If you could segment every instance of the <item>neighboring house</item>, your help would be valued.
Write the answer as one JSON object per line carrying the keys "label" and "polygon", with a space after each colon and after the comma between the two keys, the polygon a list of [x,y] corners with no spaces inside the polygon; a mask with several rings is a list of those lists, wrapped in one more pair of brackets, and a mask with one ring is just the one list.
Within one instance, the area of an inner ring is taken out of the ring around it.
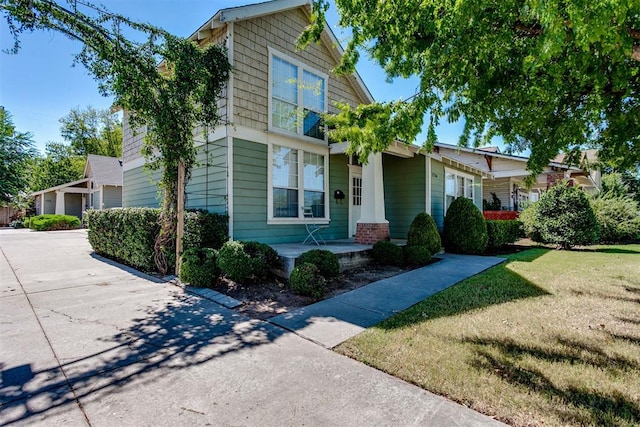
{"label": "neighboring house", "polygon": [[83,212],[90,208],[98,210],[118,207],[122,207],[122,161],[118,158],[89,154],[85,166],[83,179],[71,182],[36,192],[31,194],[35,199],[35,206],[36,214],[61,214],[72,215],[82,218]]}
{"label": "neighboring house", "polygon": [[[302,242],[307,235],[303,207],[310,207],[317,222],[327,226],[322,232],[324,240],[355,237],[357,242],[370,243],[389,237],[405,239],[410,224],[416,214],[425,211],[432,214],[441,228],[447,205],[457,196],[470,197],[480,209],[482,205],[482,170],[436,153],[431,155],[418,153],[417,148],[395,144],[383,153],[372,155],[363,166],[357,157],[344,155],[345,144],[329,144],[319,113],[336,111],[333,102],[340,101],[354,106],[374,100],[358,75],[336,76],[330,72],[339,62],[343,51],[329,27],[325,27],[319,44],[312,44],[304,50],[295,50],[296,39],[310,21],[310,2],[299,0],[278,0],[268,2],[221,10],[192,35],[191,39],[200,43],[225,43],[234,70],[219,106],[222,116],[230,123],[211,130],[206,141],[197,141],[199,165],[194,168],[187,186],[187,208],[200,208],[229,215],[230,237],[237,240],[256,240],[268,243]],[[145,132],[131,130],[125,111],[123,148],[124,152],[124,206],[159,206],[157,181],[159,176],[144,169],[145,160],[140,152]]]}
{"label": "neighboring house", "polygon": [[593,150],[584,151],[579,167],[566,165],[564,155],[559,156],[550,162],[538,176],[535,184],[529,189],[522,183],[530,174],[526,169],[528,158],[524,157],[504,154],[495,147],[466,148],[442,143],[436,143],[434,152],[438,153],[475,167],[483,171],[489,177],[483,181],[483,194],[482,198],[488,201],[492,201],[492,192],[502,201],[502,209],[515,211],[520,210],[529,201],[537,201],[541,193],[557,182],[567,179],[577,186],[589,192],[596,191],[600,186],[600,173],[596,168],[590,167],[597,159],[597,152]]}

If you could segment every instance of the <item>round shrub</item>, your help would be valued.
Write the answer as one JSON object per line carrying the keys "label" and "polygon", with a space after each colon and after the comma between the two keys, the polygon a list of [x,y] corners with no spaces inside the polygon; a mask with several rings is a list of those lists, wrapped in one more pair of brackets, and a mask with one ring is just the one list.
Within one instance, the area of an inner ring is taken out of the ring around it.
{"label": "round shrub", "polygon": [[634,200],[625,196],[606,196],[597,198],[591,201],[591,205],[601,226],[601,230],[600,241],[604,243],[618,243],[637,240],[640,240],[640,205]]}
{"label": "round shrub", "polygon": [[421,212],[415,217],[410,226],[407,238],[407,246],[426,246],[432,255],[441,251],[442,242],[435,222],[431,216],[425,212]]}
{"label": "round shrub", "polygon": [[218,252],[217,263],[221,271],[230,279],[237,282],[244,282],[254,274],[255,269],[254,265],[255,263],[251,256],[245,252],[243,243],[236,241],[227,241]]}
{"label": "round shrub", "polygon": [[298,259],[298,264],[309,263],[314,265],[319,269],[320,273],[324,278],[329,279],[336,278],[339,274],[339,261],[337,255],[327,250],[314,249],[303,253]]}
{"label": "round shrub", "polygon": [[424,245],[416,245],[412,246],[406,246],[406,256],[407,264],[415,266],[422,266],[426,265],[430,262],[431,256],[428,246]]}
{"label": "round shrub", "polygon": [[371,254],[375,262],[380,265],[388,265],[401,266],[403,263],[404,259],[402,248],[392,242],[384,240],[380,240],[373,245]]}
{"label": "round shrub", "polygon": [[309,296],[317,299],[322,297],[326,292],[326,281],[318,268],[314,264],[308,263],[304,263],[295,267],[290,274],[289,285],[293,292],[300,295]]}
{"label": "round shrub", "polygon": [[479,254],[483,253],[487,245],[488,237],[486,222],[480,210],[474,205],[473,201],[464,197],[459,197],[453,201],[447,211],[444,221],[444,244],[447,252],[466,254]]}
{"label": "round shrub", "polygon": [[277,268],[280,264],[280,260],[277,251],[268,245],[263,243],[253,241],[243,242],[243,244],[245,253],[249,255],[254,261],[254,276],[265,278],[269,276],[270,268]]}
{"label": "round shrub", "polygon": [[534,205],[536,210],[535,218],[537,223],[535,227],[541,238],[541,243],[553,243],[564,249],[568,249],[576,245],[589,245],[597,242],[599,238],[600,228],[597,218],[585,194],[577,188],[564,183],[552,187],[542,195],[539,201]]}
{"label": "round shrub", "polygon": [[522,228],[525,236],[531,239],[536,242],[542,242],[542,238],[540,235],[538,228],[538,223],[537,202],[531,204],[526,208],[520,212],[518,219],[522,224]]}
{"label": "round shrub", "polygon": [[219,271],[216,260],[216,251],[210,248],[192,248],[185,251],[182,256],[181,261],[179,278],[181,282],[188,283],[193,286],[200,287],[205,287],[213,284],[219,275]]}

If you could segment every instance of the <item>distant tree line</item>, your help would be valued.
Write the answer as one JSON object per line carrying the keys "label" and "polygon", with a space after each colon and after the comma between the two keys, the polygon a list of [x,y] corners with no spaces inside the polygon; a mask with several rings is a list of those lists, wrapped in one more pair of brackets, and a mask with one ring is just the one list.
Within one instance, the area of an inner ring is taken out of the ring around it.
{"label": "distant tree line", "polygon": [[15,128],[11,114],[4,107],[0,107],[0,203],[22,206],[30,193],[77,180],[82,179],[87,155],[94,154],[115,157],[122,157],[122,122],[118,115],[106,110],[100,110],[89,106],[83,109],[79,107],[72,110],[59,120],[61,124],[60,132],[63,142],[50,141],[46,145],[44,154],[39,153],[34,144],[33,135],[29,132],[20,131]]}

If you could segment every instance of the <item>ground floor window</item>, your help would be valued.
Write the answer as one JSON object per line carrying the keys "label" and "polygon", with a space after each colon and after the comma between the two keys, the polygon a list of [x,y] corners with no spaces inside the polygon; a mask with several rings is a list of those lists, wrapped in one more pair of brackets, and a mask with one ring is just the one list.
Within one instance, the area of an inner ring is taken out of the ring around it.
{"label": "ground floor window", "polygon": [[445,212],[454,200],[459,197],[465,197],[473,200],[474,196],[474,176],[462,173],[456,170],[445,168]]}
{"label": "ground floor window", "polygon": [[271,171],[271,181],[272,199],[271,214],[273,218],[303,218],[302,207],[310,207],[315,218],[326,218],[325,198],[326,190],[325,155],[273,144],[272,148]]}

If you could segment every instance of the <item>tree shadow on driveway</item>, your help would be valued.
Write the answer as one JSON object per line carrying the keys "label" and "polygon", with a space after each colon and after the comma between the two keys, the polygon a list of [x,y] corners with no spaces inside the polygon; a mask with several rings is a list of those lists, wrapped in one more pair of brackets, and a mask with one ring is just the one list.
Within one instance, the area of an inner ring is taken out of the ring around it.
{"label": "tree shadow on driveway", "polygon": [[[130,322],[131,326],[118,329],[119,333],[99,338],[94,342],[101,350],[49,368],[32,371],[33,364],[27,360],[23,365],[8,369],[0,363],[2,382],[0,386],[0,425],[28,420],[33,417],[46,414],[54,410],[65,410],[78,401],[83,402],[85,398],[95,400],[126,384],[153,381],[158,377],[158,371],[167,372],[202,364],[232,352],[236,352],[272,342],[282,334],[282,330],[262,321],[252,320],[225,309],[207,300],[187,295],[178,295],[160,307],[148,306],[141,310],[143,314]],[[71,319],[70,321],[99,323],[84,319]]]}

